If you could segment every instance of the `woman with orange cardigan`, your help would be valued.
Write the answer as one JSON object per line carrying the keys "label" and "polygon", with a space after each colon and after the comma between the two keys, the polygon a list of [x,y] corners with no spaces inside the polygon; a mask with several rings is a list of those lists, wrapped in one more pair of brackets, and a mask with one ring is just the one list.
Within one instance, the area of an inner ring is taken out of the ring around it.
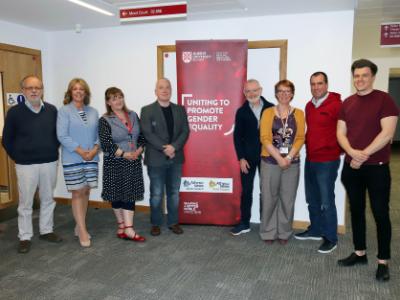
{"label": "woman with orange cardigan", "polygon": [[292,234],[292,225],[294,213],[294,205],[299,181],[300,167],[299,152],[304,143],[305,137],[305,120],[303,111],[290,105],[294,95],[295,88],[292,82],[285,80],[281,80],[275,86],[275,95],[278,102],[276,106],[266,109],[263,113],[260,123],[260,137],[262,145],[261,160],[261,181],[262,209],[260,229],[260,236],[267,244],[271,244],[277,239],[281,245],[285,245]]}

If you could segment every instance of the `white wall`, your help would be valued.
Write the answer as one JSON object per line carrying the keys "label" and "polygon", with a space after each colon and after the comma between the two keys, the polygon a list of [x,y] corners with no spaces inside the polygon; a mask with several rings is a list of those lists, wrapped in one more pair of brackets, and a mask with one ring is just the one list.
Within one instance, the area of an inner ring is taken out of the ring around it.
{"label": "white wall", "polygon": [[[68,82],[72,77],[79,76],[87,80],[92,90],[92,103],[102,114],[105,110],[103,95],[105,89],[113,84],[124,90],[129,108],[137,110],[154,100],[153,90],[156,77],[156,46],[174,44],[176,40],[205,39],[234,39],[263,40],[288,39],[288,78],[294,82],[296,86],[294,105],[303,108],[310,97],[308,80],[311,73],[317,70],[325,70],[330,77],[331,90],[339,92],[346,97],[350,92],[350,75],[348,71],[351,62],[352,50],[353,10],[327,13],[288,15],[206,21],[127,25],[113,28],[85,30],[79,35],[71,31],[50,33],[48,53],[49,64],[44,65],[44,72],[48,85],[46,99],[60,107]],[[295,220],[309,220],[304,198],[303,181],[301,179],[296,206]],[[344,208],[344,190],[338,182],[337,192],[339,224],[343,224]],[[69,197],[61,176],[57,183],[56,196]],[[252,221],[259,222],[259,205],[254,203]],[[100,188],[92,193],[91,199],[100,199]],[[148,203],[148,190],[143,205]]]}

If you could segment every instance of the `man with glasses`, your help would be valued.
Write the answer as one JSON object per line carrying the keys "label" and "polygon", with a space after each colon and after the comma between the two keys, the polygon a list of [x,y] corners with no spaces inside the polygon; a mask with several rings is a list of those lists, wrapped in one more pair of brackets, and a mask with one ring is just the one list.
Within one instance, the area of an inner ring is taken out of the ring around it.
{"label": "man with glasses", "polygon": [[273,104],[267,101],[261,96],[262,92],[262,88],[257,80],[251,79],[246,81],[244,88],[244,94],[247,99],[243,105],[237,110],[235,119],[234,140],[234,144],[236,152],[240,165],[242,190],[240,206],[241,214],[241,221],[231,230],[231,234],[235,236],[245,233],[250,232],[250,226],[251,210],[253,198],[253,191],[254,179],[257,167],[259,171],[261,149],[259,124],[262,113],[266,108],[273,106]]}
{"label": "man with glasses", "polygon": [[32,225],[32,212],[33,200],[37,187],[39,187],[40,207],[40,218],[39,223],[40,239],[55,243],[62,242],[61,238],[53,232],[53,214],[56,203],[53,198],[53,191],[56,185],[58,152],[59,143],[56,134],[57,109],[52,105],[42,100],[43,90],[43,83],[38,77],[30,75],[21,80],[21,89],[26,101],[9,109],[5,120],[2,143],[7,153],[15,163],[19,193],[18,216],[19,241],[18,253],[29,253],[33,234]]}

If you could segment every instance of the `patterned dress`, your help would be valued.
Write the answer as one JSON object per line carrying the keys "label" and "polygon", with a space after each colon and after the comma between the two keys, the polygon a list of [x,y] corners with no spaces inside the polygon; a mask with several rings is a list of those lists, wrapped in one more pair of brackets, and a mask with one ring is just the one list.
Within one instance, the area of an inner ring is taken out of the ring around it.
{"label": "patterned dress", "polygon": [[[101,147],[104,153],[103,172],[103,184],[102,197],[105,201],[114,202],[133,202],[143,200],[144,194],[144,189],[142,165],[141,157],[133,161],[123,158],[115,156],[115,152],[120,148],[127,152],[121,145],[123,145],[124,140],[130,140],[135,145],[135,149],[140,147],[144,147],[145,141],[143,136],[140,131],[139,120],[135,112],[130,112],[130,116],[133,122],[133,133],[129,133],[128,128],[117,118],[112,119],[107,116],[101,117],[99,121],[99,135]],[[126,136],[123,131],[123,130],[126,130]]]}

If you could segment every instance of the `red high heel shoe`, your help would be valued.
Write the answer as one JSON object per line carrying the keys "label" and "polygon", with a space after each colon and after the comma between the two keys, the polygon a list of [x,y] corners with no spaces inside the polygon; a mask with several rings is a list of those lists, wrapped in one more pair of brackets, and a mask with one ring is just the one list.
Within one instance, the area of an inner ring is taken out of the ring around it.
{"label": "red high heel shoe", "polygon": [[[118,222],[117,225],[118,223],[118,228],[117,234],[116,234],[118,238],[123,239],[125,239],[127,237],[124,231],[125,227],[124,226],[124,222]],[[118,232],[119,230],[123,230],[123,232],[121,233]],[[122,228],[121,226],[122,224]]]}
{"label": "red high heel shoe", "polygon": [[[125,233],[123,234],[125,235],[124,239],[126,240],[130,240],[136,242],[144,242],[146,241],[145,237],[141,236],[135,232],[135,233],[133,237],[129,236]],[[133,226],[126,226],[125,229],[128,228],[133,228]]]}

